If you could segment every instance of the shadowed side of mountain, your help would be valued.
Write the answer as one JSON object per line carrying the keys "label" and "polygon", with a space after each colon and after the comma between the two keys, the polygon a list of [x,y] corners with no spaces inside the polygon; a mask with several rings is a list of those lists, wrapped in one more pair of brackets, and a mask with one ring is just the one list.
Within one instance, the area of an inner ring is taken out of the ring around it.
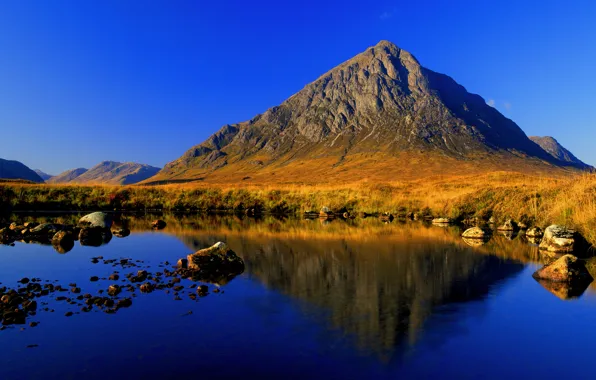
{"label": "shadowed side of mountain", "polygon": [[50,178],[47,183],[57,184],[66,183],[70,183],[77,178],[89,170],[85,168],[77,168],[75,169],[71,169]]}
{"label": "shadowed side of mountain", "polygon": [[65,183],[88,184],[103,184],[122,185],[133,184],[147,179],[155,175],[161,169],[148,165],[129,162],[123,163],[112,161],[104,161],[89,169],[73,169],[51,179],[49,183]]}
{"label": "shadowed side of mountain", "polygon": [[538,145],[545,151],[553,157],[561,161],[575,165],[581,168],[592,168],[592,166],[586,164],[580,160],[564,147],[554,138],[550,136],[530,136],[529,138]]}
{"label": "shadowed side of mountain", "polygon": [[35,169],[34,172],[38,175],[45,181],[47,181],[53,177],[53,175],[48,174],[44,172],[39,169]]}
{"label": "shadowed side of mountain", "polygon": [[0,179],[21,179],[39,183],[44,181],[38,174],[28,167],[22,163],[18,161],[8,160],[0,158]]}
{"label": "shadowed side of mountain", "polygon": [[224,126],[204,142],[188,150],[183,156],[167,165],[151,182],[202,178],[206,181],[264,180],[270,182],[289,181],[300,182],[359,179],[385,179],[420,178],[426,175],[508,169],[530,172],[575,169],[575,164],[557,159],[532,142],[516,124],[488,105],[482,97],[470,93],[450,77],[422,67],[414,56],[386,40],[331,70],[285,101],[248,121]]}

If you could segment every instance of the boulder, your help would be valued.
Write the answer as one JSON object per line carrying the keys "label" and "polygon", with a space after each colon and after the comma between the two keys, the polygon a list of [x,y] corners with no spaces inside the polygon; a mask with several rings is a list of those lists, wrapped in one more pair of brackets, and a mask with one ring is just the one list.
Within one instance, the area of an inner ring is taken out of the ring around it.
{"label": "boulder", "polygon": [[518,227],[516,223],[513,220],[509,219],[505,221],[506,222],[502,225],[497,227],[497,230],[502,231],[514,231],[518,229]]}
{"label": "boulder", "polygon": [[109,243],[112,237],[112,233],[109,229],[94,227],[96,228],[82,228],[79,233],[79,240],[81,245],[86,246],[95,246],[97,247]]}
{"label": "boulder", "polygon": [[165,221],[159,219],[152,221],[152,228],[155,229],[160,230],[166,227],[166,225],[167,225]]}
{"label": "boulder", "polygon": [[446,218],[442,217],[440,218],[436,218],[432,219],[432,223],[435,224],[449,224],[453,223],[453,220],[449,218]]}
{"label": "boulder", "polygon": [[479,227],[473,227],[464,231],[462,235],[463,238],[472,239],[485,239],[489,237],[490,235],[491,234]]}
{"label": "boulder", "polygon": [[584,282],[591,283],[593,279],[582,261],[580,261],[577,257],[567,254],[560,258],[546,265],[542,268],[536,271],[533,275],[534,278],[538,280],[544,280],[556,282]]}
{"label": "boulder", "polygon": [[321,218],[325,218],[329,219],[334,217],[334,213],[327,207],[322,207],[319,213],[319,217]]}
{"label": "boulder", "polygon": [[526,236],[529,237],[537,238],[541,238],[544,234],[541,228],[536,226],[534,226],[526,231]]}
{"label": "boulder", "polygon": [[52,236],[57,232],[63,229],[61,225],[52,224],[48,223],[44,223],[37,226],[31,229],[30,228],[26,234],[26,235],[35,236]]}
{"label": "boulder", "polygon": [[381,213],[380,218],[379,216],[380,220],[387,223],[387,222],[391,222],[395,219],[394,218],[393,214],[389,213],[390,212],[386,212],[382,214]]}
{"label": "boulder", "polygon": [[97,228],[110,229],[113,222],[112,218],[109,214],[102,212],[96,212],[83,216],[79,221],[79,226],[82,228]]}
{"label": "boulder", "polygon": [[539,248],[546,251],[563,253],[568,252],[573,252],[575,246],[577,235],[575,231],[560,225],[552,225],[547,227],[545,231],[541,242]]}
{"label": "boulder", "polygon": [[194,253],[187,256],[187,263],[189,269],[205,271],[210,271],[215,270],[222,271],[229,270],[231,271],[244,270],[244,261],[239,257],[223,242],[219,242],[208,248],[202,249]]}
{"label": "boulder", "polygon": [[72,232],[68,231],[59,231],[52,237],[52,245],[58,253],[66,253],[70,251],[74,246],[74,236]]}

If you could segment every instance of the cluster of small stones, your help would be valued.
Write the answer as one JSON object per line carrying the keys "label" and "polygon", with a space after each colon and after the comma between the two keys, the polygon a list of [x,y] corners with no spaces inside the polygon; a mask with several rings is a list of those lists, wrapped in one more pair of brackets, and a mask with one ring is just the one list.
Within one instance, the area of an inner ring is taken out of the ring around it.
{"label": "cluster of small stones", "polygon": [[[58,285],[47,280],[43,282],[38,278],[22,278],[19,282],[21,286],[14,288],[0,287],[0,313],[2,325],[1,330],[6,329],[10,325],[23,325],[40,311],[52,313],[56,311],[50,305],[52,301],[63,302],[78,307],[80,311],[70,310],[65,313],[66,318],[77,314],[101,311],[108,314],[112,314],[123,308],[132,306],[133,300],[137,295],[137,291],[144,294],[160,291],[173,295],[174,300],[182,300],[185,295],[191,300],[196,301],[200,298],[208,295],[210,290],[207,285],[194,283],[190,280],[186,284],[181,280],[201,278],[201,273],[189,269],[172,266],[167,261],[159,264],[161,271],[153,273],[146,270],[138,268],[143,266],[143,261],[139,260],[134,261],[129,258],[107,259],[101,256],[91,258],[91,262],[95,264],[101,263],[124,269],[135,268],[139,270],[123,274],[116,270],[106,278],[91,276],[88,281],[93,282],[103,281],[111,283],[104,289],[99,289],[95,295],[88,293],[83,293],[82,288],[79,284],[71,283],[67,286]],[[211,293],[224,293],[218,286],[213,286]],[[31,321],[28,326],[33,327],[39,325],[38,321]]]}

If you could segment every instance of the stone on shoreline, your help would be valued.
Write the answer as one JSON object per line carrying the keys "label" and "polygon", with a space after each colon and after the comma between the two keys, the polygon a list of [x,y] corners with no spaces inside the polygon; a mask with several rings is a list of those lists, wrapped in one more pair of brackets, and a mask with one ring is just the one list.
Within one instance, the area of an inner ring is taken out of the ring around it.
{"label": "stone on shoreline", "polygon": [[591,283],[593,279],[582,261],[580,261],[577,257],[567,254],[541,268],[533,274],[534,279],[546,280],[556,282],[584,282]]}
{"label": "stone on shoreline", "polygon": [[102,212],[96,212],[83,216],[79,221],[79,226],[83,228],[97,228],[110,229],[113,222],[112,218],[109,214]]}
{"label": "stone on shoreline", "polygon": [[441,218],[434,218],[432,221],[433,224],[449,224],[453,223],[453,220],[449,218],[439,217]]}
{"label": "stone on shoreline", "polygon": [[540,238],[544,235],[544,233],[540,227],[535,226],[533,227],[532,227],[526,231],[526,235],[527,237]]}
{"label": "stone on shoreline", "polygon": [[497,230],[500,231],[514,231],[518,229],[518,227],[516,223],[512,220],[511,219],[507,219],[503,225],[497,227]]}
{"label": "stone on shoreline", "polygon": [[462,235],[463,238],[472,239],[485,239],[489,237],[490,235],[488,232],[479,227],[473,227],[464,231]]}
{"label": "stone on shoreline", "polygon": [[559,225],[552,225],[547,227],[545,231],[541,242],[538,248],[551,252],[558,252],[562,253],[569,252],[573,252],[577,237],[575,230]]}
{"label": "stone on shoreline", "polygon": [[217,270],[231,270],[244,269],[244,261],[239,257],[223,242],[219,242],[208,248],[202,249],[194,253],[187,256],[188,267],[189,269],[206,271]]}

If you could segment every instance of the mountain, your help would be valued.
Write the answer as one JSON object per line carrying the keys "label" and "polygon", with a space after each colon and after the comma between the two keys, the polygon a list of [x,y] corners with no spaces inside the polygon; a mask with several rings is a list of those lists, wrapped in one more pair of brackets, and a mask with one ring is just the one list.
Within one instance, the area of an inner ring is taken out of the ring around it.
{"label": "mountain", "polygon": [[2,159],[0,159],[0,179],[20,179],[27,180],[40,183],[45,181],[36,173],[28,167],[20,162]]}
{"label": "mountain", "polygon": [[248,121],[226,125],[202,143],[193,147],[176,160],[168,164],[157,176],[146,182],[201,180],[210,181],[236,181],[244,179],[272,181],[352,181],[356,179],[388,179],[417,178],[428,175],[504,169],[542,171],[566,167],[577,168],[576,164],[559,160],[548,154],[528,138],[518,125],[487,104],[482,97],[470,93],[450,77],[422,67],[414,56],[390,42],[381,42],[331,70],[285,101]]}
{"label": "mountain", "polygon": [[46,181],[53,177],[53,176],[42,171],[38,169],[35,169],[34,172],[40,176],[44,181]]}
{"label": "mountain", "polygon": [[68,170],[53,177],[46,181],[48,183],[52,183],[56,184],[61,183],[67,183],[71,182],[86,172],[87,172],[88,169],[82,168],[76,168],[78,169],[74,169]]}
{"label": "mountain", "polygon": [[89,184],[93,183],[112,184],[121,184],[119,185],[133,184],[148,179],[157,173],[160,169],[152,166],[130,162],[124,163],[109,161],[104,161],[89,169],[74,169],[63,173],[51,179],[49,183],[68,183]]}
{"label": "mountain", "polygon": [[553,157],[558,160],[570,163],[576,165],[580,167],[591,168],[591,166],[586,164],[573,155],[570,151],[563,147],[555,138],[548,136],[529,136],[530,139],[541,147],[545,151]]}

